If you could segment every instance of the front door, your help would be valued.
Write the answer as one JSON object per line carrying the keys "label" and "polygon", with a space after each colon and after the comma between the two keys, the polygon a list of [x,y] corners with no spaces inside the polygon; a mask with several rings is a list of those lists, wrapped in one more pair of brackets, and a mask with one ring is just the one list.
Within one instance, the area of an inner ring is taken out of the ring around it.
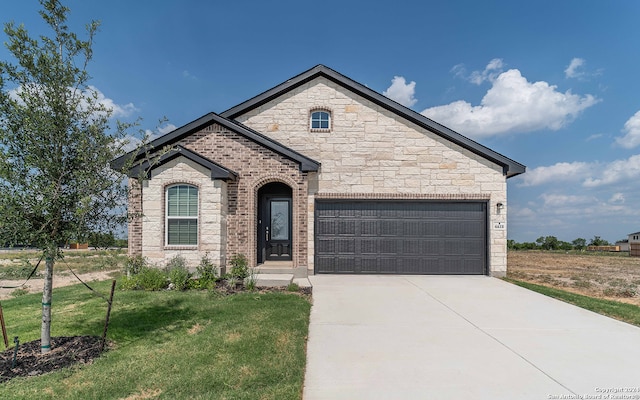
{"label": "front door", "polygon": [[257,259],[258,263],[263,263],[266,261],[292,261],[292,190],[288,185],[278,182],[275,182],[264,185],[258,192],[258,220],[257,239],[258,249]]}
{"label": "front door", "polygon": [[266,197],[265,206],[265,214],[263,220],[263,231],[265,242],[265,260],[269,261],[282,260],[292,260],[291,251],[291,199],[287,198],[270,197]]}

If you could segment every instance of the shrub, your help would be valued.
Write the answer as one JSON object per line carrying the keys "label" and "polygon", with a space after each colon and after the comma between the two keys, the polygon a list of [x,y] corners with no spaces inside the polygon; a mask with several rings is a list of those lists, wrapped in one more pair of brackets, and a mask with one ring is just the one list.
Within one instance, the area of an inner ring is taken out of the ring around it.
{"label": "shrub", "polygon": [[127,277],[131,277],[132,275],[136,275],[140,273],[144,269],[148,266],[148,262],[144,257],[140,255],[134,256],[129,256],[125,264],[124,271]]}
{"label": "shrub", "polygon": [[175,268],[179,268],[186,269],[187,267],[187,263],[185,258],[180,255],[176,255],[170,259],[166,266],[166,270],[169,271]]}
{"label": "shrub", "polygon": [[128,277],[124,277],[121,281],[120,287],[125,290],[135,290],[158,291],[167,288],[168,284],[168,278],[166,273],[159,269],[151,267],[144,267],[139,273]]}
{"label": "shrub", "polygon": [[293,282],[291,282],[287,287],[287,291],[292,292],[298,292],[300,288],[299,285]]}
{"label": "shrub", "polygon": [[248,275],[245,281],[246,283],[246,288],[251,291],[255,291],[257,284],[257,275],[254,268],[250,268],[248,272]]}
{"label": "shrub", "polygon": [[245,255],[241,254],[237,254],[232,257],[230,261],[231,266],[230,275],[240,280],[244,280],[249,274],[248,260]]}
{"label": "shrub", "polygon": [[215,287],[216,282],[218,275],[217,268],[212,262],[207,253],[201,258],[200,264],[196,268],[196,274],[197,278],[191,281],[191,286],[195,289],[211,289]]}
{"label": "shrub", "polygon": [[173,288],[177,290],[183,290],[187,289],[191,276],[191,274],[188,270],[186,266],[186,261],[181,255],[176,255],[168,263],[166,268],[170,282],[173,284]]}

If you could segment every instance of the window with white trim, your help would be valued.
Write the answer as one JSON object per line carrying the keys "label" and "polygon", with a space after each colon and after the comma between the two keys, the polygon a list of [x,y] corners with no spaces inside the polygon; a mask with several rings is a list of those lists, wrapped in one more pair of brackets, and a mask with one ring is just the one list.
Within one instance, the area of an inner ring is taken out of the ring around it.
{"label": "window with white trim", "polygon": [[166,190],[166,244],[170,246],[194,246],[198,244],[198,188],[192,185],[181,184],[170,186]]}
{"label": "window with white trim", "polygon": [[331,129],[331,113],[326,110],[319,110],[311,112],[310,118],[310,127],[311,131],[327,131]]}

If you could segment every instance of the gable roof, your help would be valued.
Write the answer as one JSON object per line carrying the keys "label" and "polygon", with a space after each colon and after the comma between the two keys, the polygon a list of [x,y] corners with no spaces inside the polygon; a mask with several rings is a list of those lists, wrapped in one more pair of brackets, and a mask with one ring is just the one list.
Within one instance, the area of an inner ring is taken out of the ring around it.
{"label": "gable roof", "polygon": [[[211,124],[216,123],[253,141],[279,154],[299,163],[301,171],[306,172],[319,170],[320,163],[301,154],[285,146],[266,136],[239,123],[230,120],[212,112],[205,115],[150,142],[149,147],[152,152],[158,149],[162,149],[173,144]],[[114,169],[122,169],[127,161],[133,161],[134,166],[144,158],[146,152],[145,149],[139,149],[128,153],[112,161],[110,166]],[[221,168],[224,168],[203,157],[178,145],[178,152],[184,155],[189,153],[195,163],[198,157]],[[148,169],[149,163],[145,160],[140,167],[136,169],[138,173],[145,163]],[[231,170],[224,170],[235,175]],[[208,168],[208,165],[200,164]]]}
{"label": "gable roof", "polygon": [[403,118],[444,138],[480,156],[501,166],[505,175],[509,178],[523,173],[527,170],[525,166],[474,141],[410,109],[323,65],[318,65],[277,86],[219,114],[227,119],[233,119],[270,101],[318,77],[323,77],[390,111]]}
{"label": "gable roof", "polygon": [[152,170],[180,156],[182,156],[210,170],[211,175],[211,179],[234,180],[237,178],[237,173],[226,168],[197,153],[178,145],[162,155],[152,163],[148,160],[134,166],[129,172],[128,177],[137,177],[142,170],[145,174],[145,176]]}

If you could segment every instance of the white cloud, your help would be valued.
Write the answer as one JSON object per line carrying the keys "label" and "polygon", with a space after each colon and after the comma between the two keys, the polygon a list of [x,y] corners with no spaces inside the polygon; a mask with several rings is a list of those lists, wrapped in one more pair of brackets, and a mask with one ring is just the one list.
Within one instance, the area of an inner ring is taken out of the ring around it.
{"label": "white cloud", "polygon": [[503,70],[504,64],[502,59],[495,58],[491,60],[488,64],[483,71],[475,71],[470,75],[469,79],[473,84],[479,85],[486,81],[494,82],[499,75]]}
{"label": "white cloud", "polygon": [[585,64],[585,60],[581,58],[573,58],[570,63],[564,71],[566,78],[579,78],[585,75],[585,71],[579,71]]}
{"label": "white cloud", "polygon": [[[155,130],[147,129],[144,130],[144,139],[146,143],[148,143],[154,140],[163,135],[173,131],[177,128],[175,125],[168,123],[164,124],[166,125],[158,126]],[[126,136],[123,141],[126,143],[123,149],[127,152],[132,151],[139,147],[142,143],[142,139],[138,137],[131,135]]]}
{"label": "white cloud", "polygon": [[601,134],[593,134],[591,135],[584,140],[587,141],[587,142],[601,138],[605,135]]}
{"label": "white cloud", "polygon": [[624,194],[619,192],[617,192],[612,195],[608,202],[614,204],[621,204],[625,203],[626,199]]}
{"label": "white cloud", "polygon": [[539,197],[543,200],[545,206],[559,207],[581,205],[590,204],[594,204],[598,200],[591,196],[570,195],[560,194],[543,194]]}
{"label": "white cloud", "polygon": [[414,98],[416,82],[412,81],[407,84],[405,78],[401,76],[394,76],[391,86],[386,90],[382,94],[393,100],[401,104],[406,107],[410,107],[414,105],[418,100]]}
{"label": "white cloud", "polygon": [[190,73],[188,70],[183,70],[182,75],[184,78],[194,80],[198,80],[198,78]]}
{"label": "white cloud", "polygon": [[602,69],[600,69],[593,71],[586,70],[586,63],[585,59],[574,57],[564,71],[566,78],[572,78],[581,80],[585,80],[591,77],[597,76],[602,74]]}
{"label": "white cloud", "polygon": [[640,110],[627,120],[622,131],[626,134],[620,137],[616,137],[616,143],[620,146],[627,149],[631,149],[640,146]]}
{"label": "white cloud", "polygon": [[178,128],[176,126],[170,123],[167,123],[163,126],[161,126],[157,128],[158,132],[159,132],[160,136],[173,131]]}
{"label": "white cloud", "polygon": [[451,72],[457,77],[463,78],[464,79],[468,79],[465,77],[466,73],[466,68],[463,66],[465,65],[461,63],[453,66],[450,71]]}
{"label": "white cloud", "polygon": [[586,188],[593,188],[616,184],[624,184],[628,182],[636,182],[640,180],[640,154],[625,159],[617,160],[607,163],[594,162],[590,163],[582,162],[575,162],[569,163],[563,162],[548,166],[537,167],[518,177],[522,181],[517,185],[522,187],[533,186],[537,186],[547,184],[560,184],[571,183],[580,184]]}
{"label": "white cloud", "polygon": [[588,187],[597,187],[619,183],[630,182],[638,182],[640,179],[640,154],[621,160],[616,160],[606,165],[597,176],[590,176],[583,182],[583,186]]}
{"label": "white cloud", "polygon": [[[89,86],[81,95],[82,97],[79,103],[79,108],[85,110],[88,104],[87,99],[94,99],[97,104],[103,106],[104,108],[112,111],[111,118],[127,117],[140,110],[132,103],[124,104],[118,104],[112,99],[107,97],[97,88],[93,86]],[[23,104],[22,97],[25,88],[22,86],[9,91],[9,97]],[[44,96],[44,91],[42,86],[34,85],[27,89],[33,94],[40,94],[40,96]],[[70,94],[75,95],[76,91],[72,88],[68,88]]]}
{"label": "white cloud", "polygon": [[521,175],[522,183],[518,186],[535,186],[550,183],[578,181],[588,177],[594,167],[593,164],[582,162],[574,162],[570,163],[562,162],[549,166],[543,166],[535,168],[526,172],[526,174]]}
{"label": "white cloud", "polygon": [[[106,97],[100,90],[93,86],[90,86],[89,89],[95,91],[97,98],[97,102],[102,105],[106,108],[112,110],[112,115],[110,116],[115,118],[120,117],[127,117],[131,115],[135,112],[139,111],[134,105],[133,103],[123,104],[124,105],[118,104],[112,99]],[[85,95],[89,96],[91,92],[86,92]]]}
{"label": "white cloud", "polygon": [[557,87],[542,81],[532,83],[522,76],[519,70],[513,69],[501,73],[493,79],[491,73],[502,65],[493,59],[484,71],[477,76],[478,81],[484,79],[492,81],[492,86],[481,101],[480,105],[474,106],[462,100],[445,105],[425,109],[422,114],[468,136],[478,138],[518,132],[528,132],[543,129],[559,130],[574,120],[581,112],[601,101],[590,94],[583,96],[572,94],[570,90],[564,93],[557,91]]}

